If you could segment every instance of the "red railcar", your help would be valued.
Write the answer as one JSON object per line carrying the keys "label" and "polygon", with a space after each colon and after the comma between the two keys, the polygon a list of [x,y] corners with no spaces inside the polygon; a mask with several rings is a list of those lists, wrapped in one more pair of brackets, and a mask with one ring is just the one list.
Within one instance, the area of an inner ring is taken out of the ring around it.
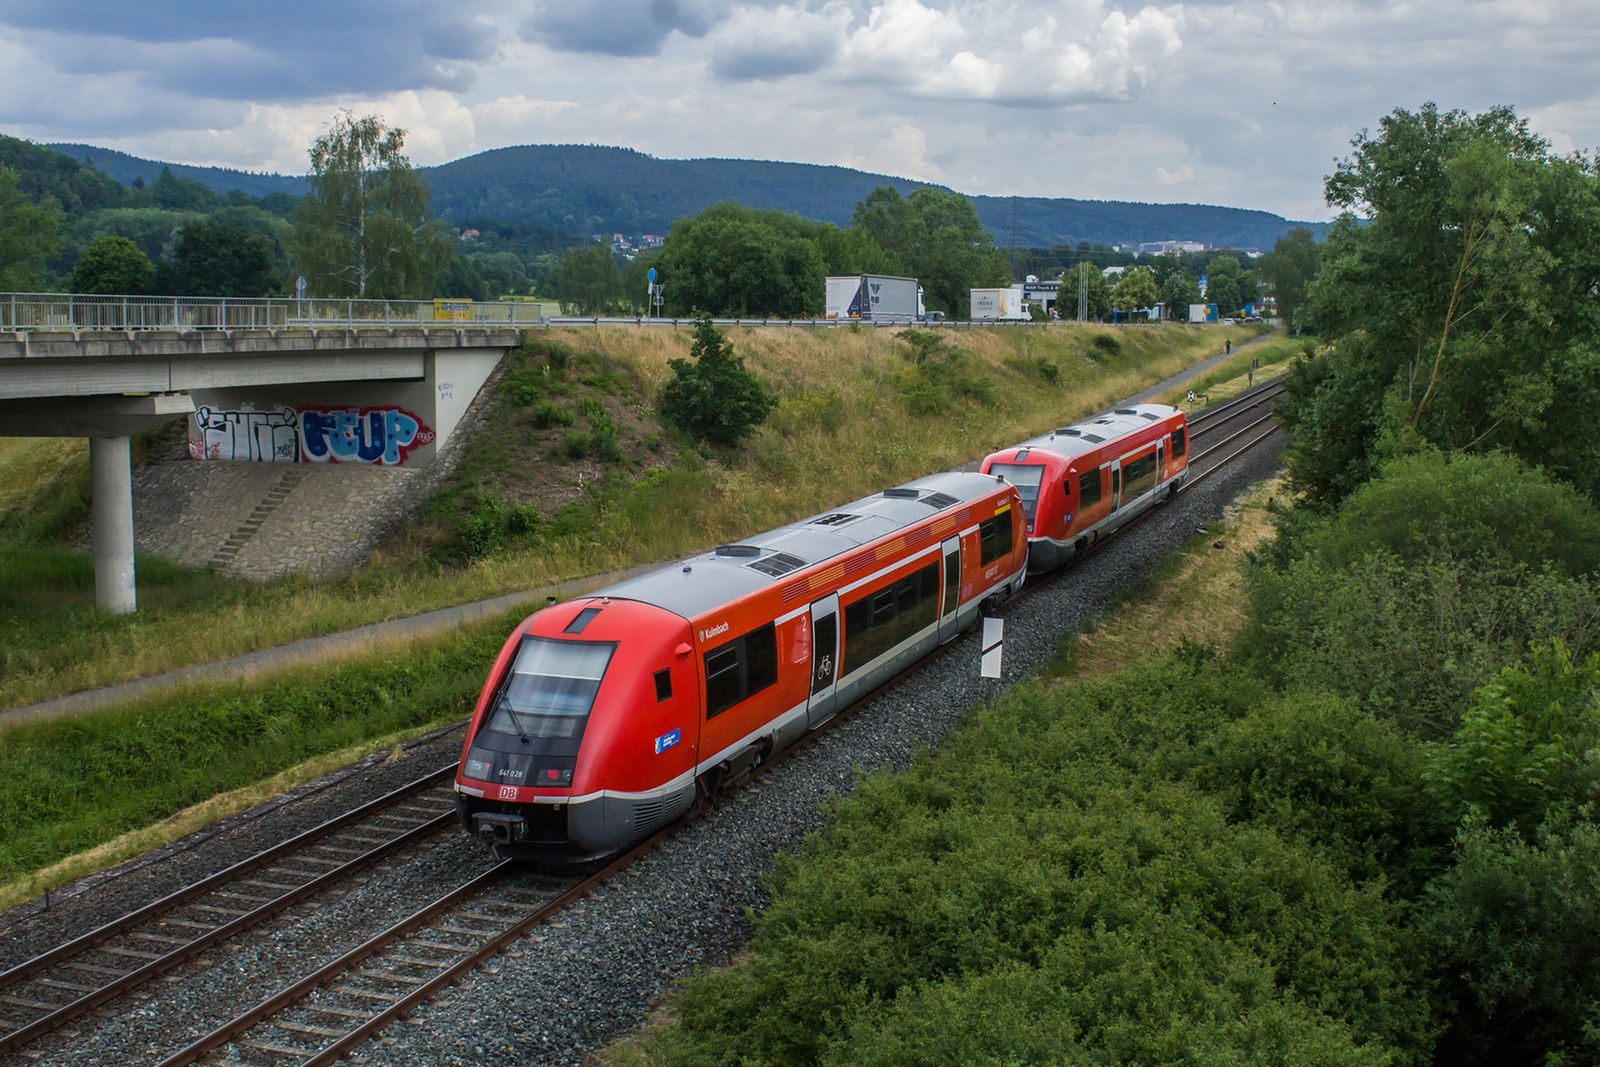
{"label": "red railcar", "polygon": [[983,473],[998,474],[1017,485],[1028,525],[1029,571],[1048,571],[1082,554],[1088,546],[1178,491],[1188,476],[1188,431],[1184,412],[1164,405],[1139,404],[1057,430],[987,456],[980,467]]}
{"label": "red railcar", "polygon": [[697,797],[748,775],[760,762],[976,619],[982,602],[1018,591],[1026,575],[1026,529],[1018,490],[1000,477],[967,473],[935,475],[535,613],[512,632],[490,674],[469,725],[456,780],[458,810],[466,832],[489,839],[502,855],[579,858],[607,854],[643,837],[687,809]]}

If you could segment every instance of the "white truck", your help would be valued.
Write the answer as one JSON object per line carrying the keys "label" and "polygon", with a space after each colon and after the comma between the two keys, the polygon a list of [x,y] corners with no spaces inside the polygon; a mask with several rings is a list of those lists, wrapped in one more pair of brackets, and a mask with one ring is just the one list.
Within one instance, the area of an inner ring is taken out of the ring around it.
{"label": "white truck", "polygon": [[830,320],[846,321],[910,323],[927,320],[922,288],[916,279],[899,277],[864,274],[848,276],[830,276],[826,278],[825,301],[826,317]]}
{"label": "white truck", "polygon": [[1025,305],[1022,287],[970,289],[970,318],[974,321],[1017,320],[1028,320],[1030,315]]}

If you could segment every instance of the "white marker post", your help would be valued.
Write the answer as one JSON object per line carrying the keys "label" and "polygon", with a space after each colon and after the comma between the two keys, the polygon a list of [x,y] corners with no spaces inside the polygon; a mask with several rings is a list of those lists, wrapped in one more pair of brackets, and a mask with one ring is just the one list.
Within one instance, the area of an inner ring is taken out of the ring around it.
{"label": "white marker post", "polygon": [[985,679],[1000,679],[1002,675],[1001,670],[1004,620],[999,618],[991,618],[985,617],[983,621],[981,667],[980,676]]}

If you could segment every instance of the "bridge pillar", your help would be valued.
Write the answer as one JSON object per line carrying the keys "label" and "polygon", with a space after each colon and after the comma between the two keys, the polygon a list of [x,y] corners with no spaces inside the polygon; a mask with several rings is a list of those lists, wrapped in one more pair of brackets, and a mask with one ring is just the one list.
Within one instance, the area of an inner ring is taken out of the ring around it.
{"label": "bridge pillar", "polygon": [[119,614],[132,612],[137,608],[134,565],[134,530],[129,436],[89,438],[92,492],[93,549],[95,572],[96,603],[100,609]]}

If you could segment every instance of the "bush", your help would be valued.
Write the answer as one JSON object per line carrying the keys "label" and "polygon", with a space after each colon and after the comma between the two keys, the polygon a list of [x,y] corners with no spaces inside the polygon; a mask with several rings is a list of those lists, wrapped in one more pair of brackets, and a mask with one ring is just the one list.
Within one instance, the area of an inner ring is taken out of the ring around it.
{"label": "bush", "polygon": [[751,434],[777,405],[777,399],[750,373],[708,316],[698,321],[691,349],[692,362],[681,358],[669,361],[674,376],[664,388],[659,410],[666,421],[706,442],[732,447]]}
{"label": "bush", "polygon": [[103,236],[95,240],[82,254],[74,267],[69,283],[73,292],[99,294],[124,295],[141,294],[149,290],[155,270],[148,257],[133,241],[121,236]]}
{"label": "bush", "polygon": [[1121,351],[1121,343],[1116,337],[1105,333],[1096,333],[1092,343],[1096,349],[1109,354],[1115,354]]}
{"label": "bush", "polygon": [[557,406],[549,402],[545,402],[536,407],[531,415],[531,423],[536,430],[545,430],[558,426],[570,427],[576,424],[576,415],[569,410]]}
{"label": "bush", "polygon": [[[681,1025],[664,1038],[665,1063],[680,1064],[1287,1062],[1369,1064],[1414,1062],[1426,1054],[1432,1022],[1396,908],[1378,886],[1355,881],[1337,858],[1361,847],[1337,822],[1299,823],[1284,813],[1326,789],[1352,811],[1370,812],[1392,795],[1417,791],[1406,740],[1352,712],[1318,704],[1277,752],[1276,718],[1259,683],[1217,665],[1175,657],[1098,682],[1054,690],[1032,686],[979,718],[902,774],[870,776],[794,861],[782,861],[747,964],[690,981],[681,1000]],[[1300,754],[1326,751],[1325,757],[1300,767]],[[1255,791],[1241,804],[1241,781]]]}

